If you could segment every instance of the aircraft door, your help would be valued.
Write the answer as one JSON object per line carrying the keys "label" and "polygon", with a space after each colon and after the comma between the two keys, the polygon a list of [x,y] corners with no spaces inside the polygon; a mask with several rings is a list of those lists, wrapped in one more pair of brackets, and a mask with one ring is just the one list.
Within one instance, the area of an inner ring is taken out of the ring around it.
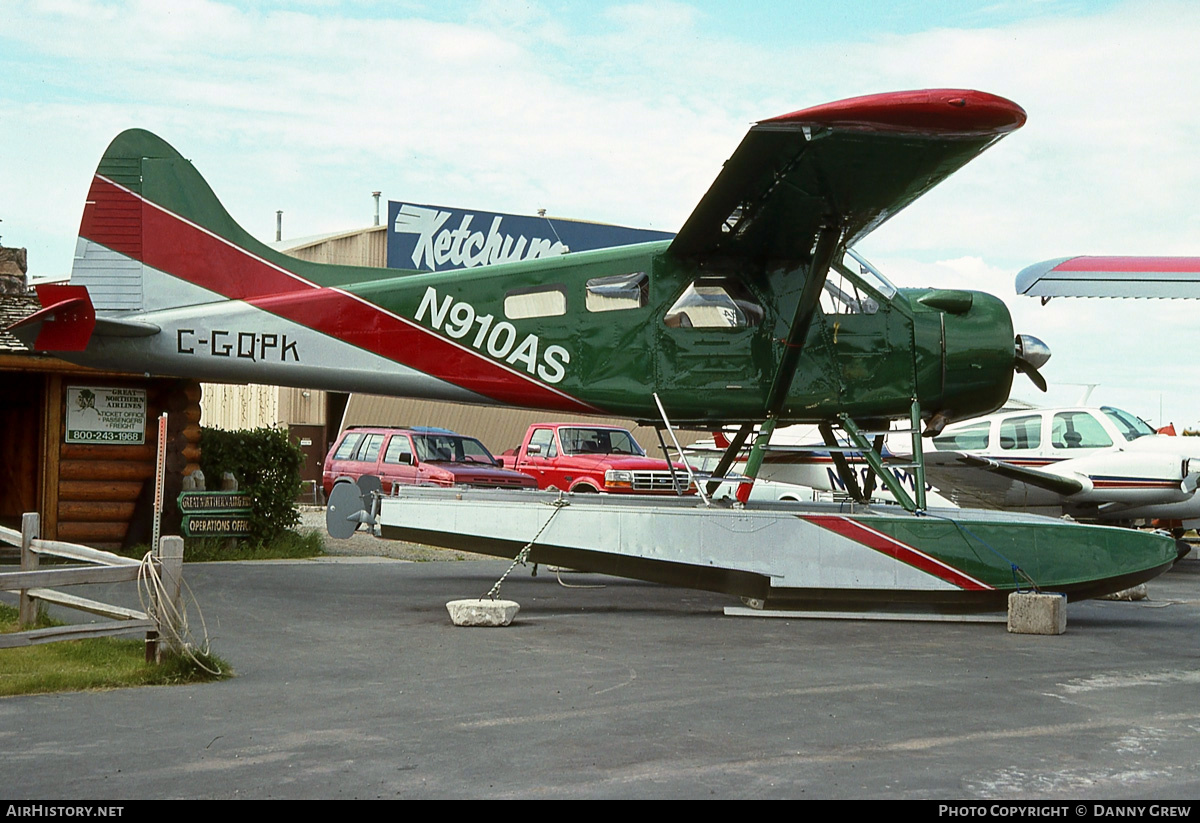
{"label": "aircraft door", "polygon": [[867,293],[859,290],[848,280],[831,278],[826,284],[821,303],[823,315],[815,319],[814,326],[820,326],[826,344],[832,353],[839,382],[839,394],[849,409],[854,404],[874,405],[912,394],[912,366],[908,347],[892,339],[891,312]]}
{"label": "aircraft door", "polygon": [[770,342],[763,326],[764,310],[757,299],[735,278],[701,278],[688,284],[665,313],[659,325],[658,356],[658,380],[669,415],[682,418],[715,414],[717,410],[711,403],[720,397],[722,407],[727,407],[734,391],[746,397],[748,412],[761,402],[761,393],[769,378],[763,370],[772,360]]}

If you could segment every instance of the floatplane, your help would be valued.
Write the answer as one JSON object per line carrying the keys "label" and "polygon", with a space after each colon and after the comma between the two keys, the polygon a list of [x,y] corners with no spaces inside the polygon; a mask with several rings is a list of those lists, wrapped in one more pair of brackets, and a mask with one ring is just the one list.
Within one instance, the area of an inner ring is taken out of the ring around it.
{"label": "floatplane", "polygon": [[[1023,123],[1027,114],[1010,100],[976,91],[950,89],[879,94],[822,105],[759,121],[749,131],[674,239],[450,272],[412,272],[308,263],[279,254],[252,238],[230,217],[189,161],[146,130],[125,131],[106,150],[88,192],[70,284],[39,287],[43,309],[15,329],[30,346],[87,365],[229,382],[254,382],[627,417],[669,428],[737,428],[710,481],[714,488],[750,441],[735,500],[647,500],[474,490],[405,489],[350,517],[376,519],[381,535],[512,557],[536,535],[530,561],[740,595],[769,607],[829,608],[915,605],[941,611],[1003,609],[1010,591],[1032,588],[1086,598],[1126,588],[1165,571],[1177,556],[1166,536],[997,512],[929,509],[924,495],[921,435],[1001,407],[1017,370],[1035,379],[1050,350],[1030,335],[1015,335],[1008,309],[994,296],[970,290],[898,289],[852,249],[853,244]],[[777,425],[815,423],[829,445],[848,438],[901,505],[746,503]],[[883,466],[880,443],[892,420],[905,421],[912,440],[915,495],[909,495]]]}

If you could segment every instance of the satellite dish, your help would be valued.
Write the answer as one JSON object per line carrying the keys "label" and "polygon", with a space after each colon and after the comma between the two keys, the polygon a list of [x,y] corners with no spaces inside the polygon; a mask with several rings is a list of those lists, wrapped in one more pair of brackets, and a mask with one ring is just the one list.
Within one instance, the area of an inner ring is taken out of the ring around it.
{"label": "satellite dish", "polygon": [[382,483],[380,477],[373,475],[363,475],[357,481],[357,485],[363,499],[365,507],[372,493],[382,493]]}
{"label": "satellite dish", "polygon": [[364,511],[363,498],[358,486],[350,483],[337,483],[333,488],[328,501],[326,512],[326,528],[330,537],[337,539],[348,539],[353,535],[362,521],[361,516]]}

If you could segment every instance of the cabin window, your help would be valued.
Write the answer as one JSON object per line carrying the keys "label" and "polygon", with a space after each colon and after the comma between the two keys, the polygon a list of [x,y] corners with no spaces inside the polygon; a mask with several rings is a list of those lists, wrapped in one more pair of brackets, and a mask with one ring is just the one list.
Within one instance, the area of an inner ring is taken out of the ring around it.
{"label": "cabin window", "polygon": [[504,302],[504,311],[507,319],[521,319],[565,315],[567,306],[567,298],[564,286],[542,287],[533,290],[523,290],[506,294]]}
{"label": "cabin window", "polygon": [[745,328],[759,325],[763,316],[763,310],[740,285],[728,280],[716,281],[701,281],[691,283],[664,316],[664,324],[673,328]]}
{"label": "cabin window", "polygon": [[1052,446],[1057,449],[1097,448],[1112,446],[1112,441],[1100,422],[1087,411],[1057,413],[1053,418],[1051,436]]}
{"label": "cabin window", "polygon": [[843,275],[836,269],[831,269],[824,285],[821,304],[825,314],[875,314],[879,309],[878,301],[851,279]]}
{"label": "cabin window", "polygon": [[1000,448],[1005,450],[1018,449],[1035,449],[1040,446],[1041,424],[1041,415],[1005,418],[1000,425]]}
{"label": "cabin window", "polygon": [[634,309],[644,307],[648,301],[648,278],[645,272],[593,278],[586,282],[586,309],[591,312],[601,312]]}
{"label": "cabin window", "polygon": [[[891,300],[898,292],[897,288],[870,263],[853,249],[847,249],[846,254],[853,262],[858,264],[859,275],[868,286],[874,289],[887,300]],[[843,266],[850,265],[843,259]]]}
{"label": "cabin window", "polygon": [[[395,464],[404,462],[410,464],[412,463],[412,451],[410,442],[406,435],[393,435],[390,440],[384,455],[384,462]],[[402,456],[408,456],[408,460],[402,460]]]}
{"label": "cabin window", "polygon": [[989,439],[990,423],[985,422],[971,425],[953,432],[946,432],[934,438],[933,443],[936,450],[955,451],[983,450],[987,448]]}
{"label": "cabin window", "polygon": [[342,442],[334,456],[334,460],[345,460],[350,459],[355,452],[363,436],[361,433],[348,433],[344,438]]}

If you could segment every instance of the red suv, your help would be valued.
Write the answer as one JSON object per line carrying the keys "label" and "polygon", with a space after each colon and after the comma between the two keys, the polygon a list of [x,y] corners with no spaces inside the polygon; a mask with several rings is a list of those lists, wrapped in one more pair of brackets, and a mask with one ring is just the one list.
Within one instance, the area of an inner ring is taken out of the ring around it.
{"label": "red suv", "polygon": [[323,474],[323,486],[327,497],[337,482],[357,482],[362,475],[379,476],[384,493],[390,493],[394,484],[451,486],[456,485],[501,488],[536,488],[536,480],[522,473],[504,469],[479,440],[439,428],[349,427],[336,441],[326,458]]}

